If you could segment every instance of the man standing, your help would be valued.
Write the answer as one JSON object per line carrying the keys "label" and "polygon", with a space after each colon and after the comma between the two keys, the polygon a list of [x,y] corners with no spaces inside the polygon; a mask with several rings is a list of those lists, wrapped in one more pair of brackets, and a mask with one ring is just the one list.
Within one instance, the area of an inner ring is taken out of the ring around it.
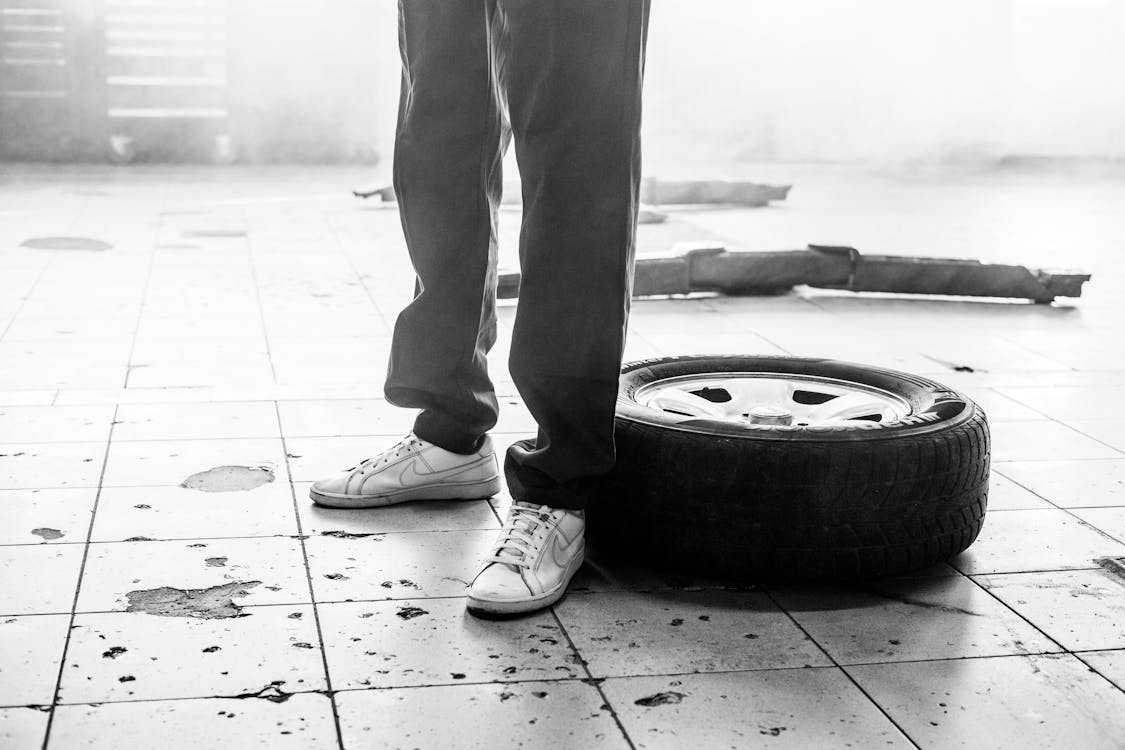
{"label": "man standing", "polygon": [[499,469],[487,431],[496,424],[498,406],[485,359],[496,338],[496,214],[501,196],[501,163],[512,138],[522,179],[523,221],[519,247],[522,281],[510,356],[510,373],[538,427],[537,439],[517,442],[506,451],[505,471],[514,503],[500,535],[468,590],[469,611],[497,614],[534,611],[558,601],[583,560],[584,509],[591,481],[612,469],[614,414],[631,291],[640,172],[641,94],[650,0],[399,0],[399,35],[403,72],[394,160],[394,182],[406,242],[417,277],[416,297],[397,318],[385,392],[391,404],[421,410],[411,434],[382,453],[313,484],[312,500],[331,507],[377,507],[417,499],[489,497],[500,490]]}

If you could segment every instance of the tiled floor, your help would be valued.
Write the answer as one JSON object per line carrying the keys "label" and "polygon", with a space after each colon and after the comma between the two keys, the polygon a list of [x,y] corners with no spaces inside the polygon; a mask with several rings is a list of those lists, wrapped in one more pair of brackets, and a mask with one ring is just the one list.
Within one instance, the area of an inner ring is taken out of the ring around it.
{"label": "tiled floor", "polygon": [[[683,237],[720,238],[735,246],[778,250],[814,241],[852,242],[866,251],[1083,266],[1095,274],[1083,298],[1047,306],[950,299],[909,299],[802,290],[780,297],[651,299],[635,303],[628,357],[707,351],[832,355],[926,373],[974,396],[991,416],[994,442],[991,507],[982,538],[960,557],[917,576],[856,586],[731,586],[589,559],[566,598],[550,610],[516,620],[481,621],[464,612],[463,589],[500,523],[507,498],[466,503],[428,502],[367,512],[319,510],[307,500],[308,482],[403,435],[413,417],[383,402],[381,384],[395,312],[410,298],[411,274],[394,210],[350,198],[348,188],[371,177],[350,169],[9,169],[0,186],[0,656],[0,747],[449,748],[919,747],[1120,748],[1125,745],[1125,584],[1094,561],[1125,554],[1125,306],[1125,179],[1074,174],[915,171],[890,175],[838,168],[768,166],[742,170],[763,179],[798,183],[787,204],[766,210],[676,211],[667,224],[641,227],[641,254],[662,251]],[[503,303],[500,344],[492,361],[503,410],[494,438],[504,445],[535,429],[505,370],[514,306]],[[113,244],[109,250],[36,250],[20,244],[42,236],[85,236]],[[502,213],[503,259],[510,264],[518,214]]]}

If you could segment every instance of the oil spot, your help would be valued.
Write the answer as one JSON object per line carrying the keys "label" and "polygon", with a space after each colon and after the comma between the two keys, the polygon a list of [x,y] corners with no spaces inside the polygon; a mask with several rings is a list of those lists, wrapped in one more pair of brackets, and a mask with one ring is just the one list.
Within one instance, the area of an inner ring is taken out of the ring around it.
{"label": "oil spot", "polygon": [[295,612],[288,615],[288,619],[299,619],[301,618],[303,613],[301,612]]}
{"label": "oil spot", "polygon": [[247,589],[260,585],[260,581],[229,583],[203,589],[181,589],[166,587],[128,592],[127,596],[129,603],[126,612],[140,612],[162,616],[208,619],[230,618],[242,616],[242,608],[233,602],[233,598],[247,596]]}
{"label": "oil spot", "polygon": [[275,477],[272,470],[264,466],[249,467],[245,466],[219,466],[190,476],[181,483],[180,487],[208,492],[219,492],[248,491],[274,481]]}
{"label": "oil spot", "polygon": [[192,548],[201,548],[209,546],[205,543],[194,543],[192,544],[187,545],[187,547]]}
{"label": "oil spot", "polygon": [[892,645],[900,645],[902,641],[895,639],[891,639],[887,642]]}
{"label": "oil spot", "polygon": [[750,639],[758,639],[759,637],[757,634],[749,633],[748,634],[744,634],[743,638]]}
{"label": "oil spot", "polygon": [[103,658],[115,659],[119,655],[127,652],[127,648],[119,646],[115,646],[102,653]]}
{"label": "oil spot", "polygon": [[112,244],[92,238],[84,237],[50,236],[27,239],[20,246],[31,249],[52,250],[106,251],[113,248]]}
{"label": "oil spot", "polygon": [[674,618],[669,624],[674,627],[682,625],[684,621],[682,618]]}
{"label": "oil spot", "polygon": [[406,606],[398,609],[396,613],[397,616],[404,620],[409,620],[425,614],[429,614],[427,611],[415,606]]}
{"label": "oil spot", "polygon": [[[412,580],[406,579],[399,579],[397,582],[398,585],[408,588],[412,588],[418,591],[419,587]],[[380,585],[385,588],[392,588],[396,582],[388,580],[389,581],[383,581]]]}
{"label": "oil spot", "polygon": [[58,539],[64,536],[64,532],[51,528],[41,527],[43,528],[37,528],[32,530],[31,533],[45,540],[53,540]]}
{"label": "oil spot", "polygon": [[353,533],[336,530],[331,531],[324,531],[319,533],[323,536],[345,539],[354,539],[370,537],[376,535],[373,533]]}
{"label": "oil spot", "polygon": [[135,681],[135,676],[131,675],[125,675],[120,677],[118,681],[122,683]]}
{"label": "oil spot", "polygon": [[638,699],[634,703],[641,706],[650,707],[680,703],[686,695],[673,691],[667,691],[658,693]]}
{"label": "oil spot", "polygon": [[325,574],[324,577],[331,580],[348,580],[348,577],[342,574],[338,573],[332,573],[328,574]]}
{"label": "oil spot", "polygon": [[275,681],[270,683],[259,691],[240,694],[231,697],[238,699],[257,698],[262,698],[277,703],[281,703],[287,701],[293,694],[284,692],[280,688],[286,681]]}
{"label": "oil spot", "polygon": [[954,371],[959,372],[965,372],[972,373],[976,371],[973,367],[966,365],[958,365],[953,367]]}
{"label": "oil spot", "polygon": [[220,651],[221,647],[217,645],[206,647],[202,649],[202,653],[214,653]]}
{"label": "oil spot", "polygon": [[451,678],[457,680],[461,680],[466,678],[466,675],[463,673],[451,673]]}
{"label": "oil spot", "polygon": [[225,567],[228,560],[228,557],[211,557],[205,559],[205,562],[208,567]]}
{"label": "oil spot", "polygon": [[774,736],[778,736],[784,731],[786,731],[787,727],[772,727],[767,729],[761,729],[759,733],[763,735]]}
{"label": "oil spot", "polygon": [[510,692],[504,691],[499,694],[499,698],[501,702],[507,701],[509,699],[516,696],[515,694]]}
{"label": "oil spot", "polygon": [[123,541],[130,542],[147,542],[154,541],[153,539],[148,537],[142,536],[134,536],[126,539]]}
{"label": "oil spot", "polygon": [[547,697],[548,692],[544,691],[534,691],[532,694],[533,696],[541,699]]}
{"label": "oil spot", "polygon": [[313,645],[307,642],[297,642],[292,644],[293,647],[305,649],[313,649],[314,647]]}
{"label": "oil spot", "polygon": [[134,508],[139,509],[151,509],[151,506],[147,504],[138,504],[133,506]]}

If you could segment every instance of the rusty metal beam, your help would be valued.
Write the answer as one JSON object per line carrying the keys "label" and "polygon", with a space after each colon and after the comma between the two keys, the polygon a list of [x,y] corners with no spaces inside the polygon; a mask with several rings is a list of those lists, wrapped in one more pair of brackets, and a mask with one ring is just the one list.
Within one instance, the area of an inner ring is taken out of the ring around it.
{"label": "rusty metal beam", "polygon": [[[671,255],[638,259],[634,279],[634,296],[717,292],[731,296],[780,293],[798,285],[855,291],[1017,298],[1048,304],[1057,297],[1080,297],[1083,283],[1091,278],[1090,274],[1075,272],[1053,272],[1012,265],[991,264],[973,260],[860,254],[856,249],[844,246],[810,245],[807,249],[763,252],[738,252],[714,245],[681,246]],[[500,298],[518,297],[519,273],[502,273],[499,282]]]}

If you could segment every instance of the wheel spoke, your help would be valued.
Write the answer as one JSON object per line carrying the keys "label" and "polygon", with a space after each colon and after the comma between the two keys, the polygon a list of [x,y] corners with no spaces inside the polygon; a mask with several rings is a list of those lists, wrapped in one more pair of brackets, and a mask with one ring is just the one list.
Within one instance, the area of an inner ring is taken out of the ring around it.
{"label": "wheel spoke", "polygon": [[691,416],[708,417],[719,419],[725,419],[726,415],[721,406],[680,388],[666,388],[650,401],[650,406],[663,410],[684,414]]}
{"label": "wheel spoke", "polygon": [[833,399],[810,410],[804,419],[812,424],[831,421],[846,421],[873,414],[883,415],[886,409],[886,405],[869,394],[859,392],[853,392]]}

